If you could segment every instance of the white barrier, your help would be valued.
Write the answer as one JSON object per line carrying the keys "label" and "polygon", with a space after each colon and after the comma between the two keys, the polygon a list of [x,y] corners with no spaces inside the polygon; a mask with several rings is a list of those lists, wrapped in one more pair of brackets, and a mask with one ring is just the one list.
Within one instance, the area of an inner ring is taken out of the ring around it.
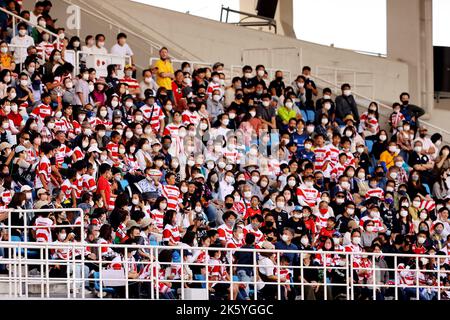
{"label": "white barrier", "polygon": [[[359,253],[336,251],[319,252],[315,251],[260,250],[250,249],[166,247],[160,246],[116,245],[110,244],[106,245],[79,243],[21,243],[1,242],[0,247],[8,251],[9,256],[0,260],[0,265],[5,265],[10,272],[8,278],[0,278],[0,283],[8,286],[8,294],[3,298],[12,299],[31,299],[40,294],[40,298],[54,298],[54,285],[64,284],[65,292],[59,294],[58,299],[92,299],[96,298],[85,287],[86,282],[91,281],[95,282],[96,291],[101,299],[110,299],[104,293],[114,291],[117,285],[127,283],[124,289],[125,299],[137,299],[142,297],[130,297],[130,292],[133,288],[146,286],[151,292],[147,299],[162,299],[160,284],[180,288],[174,292],[175,297],[182,299],[190,299],[193,295],[206,293],[185,291],[185,286],[191,287],[194,283],[209,289],[213,283],[228,284],[231,288],[242,286],[253,291],[251,298],[258,301],[258,296],[262,294],[258,289],[261,285],[276,286],[276,298],[282,299],[283,289],[287,285],[297,290],[299,299],[306,299],[306,290],[311,288],[322,291],[324,301],[337,297],[331,294],[334,288],[340,288],[341,294],[347,300],[353,300],[358,298],[355,294],[364,289],[371,299],[376,300],[381,291],[392,289],[391,298],[396,299],[407,290],[417,299],[422,299],[424,290],[431,293],[439,300],[448,297],[450,287],[441,285],[441,276],[448,276],[450,271],[440,270],[449,256],[419,254]],[[113,272],[109,270],[130,270],[134,262],[128,259],[108,260],[99,253],[96,259],[85,260],[87,247],[91,248],[89,252],[96,252],[105,247],[124,250],[122,257],[127,257],[129,252],[141,249],[150,252],[150,259],[138,262],[142,268],[148,267],[150,271],[147,277],[137,278],[124,278],[123,272]],[[253,275],[257,275],[260,267],[258,261],[262,253],[276,254],[273,267],[279,270],[286,268],[292,271],[296,269],[300,274],[299,278],[286,283],[277,273],[277,280],[263,281],[258,275],[247,279],[235,278],[237,267],[247,267],[253,271]],[[229,274],[229,280],[210,278],[211,267],[218,265],[207,259],[199,264],[186,259],[186,251],[211,250],[221,251],[222,259],[227,261],[222,264]],[[73,254],[69,260],[49,259],[49,252],[57,249],[65,249],[80,253],[76,258]],[[251,253],[254,263],[237,265],[231,257],[237,251]],[[205,267],[205,276],[201,279],[186,278],[185,267]],[[331,258],[339,259],[339,263],[328,263],[304,265],[305,255],[315,255],[325,262]],[[176,250],[180,257],[179,261],[161,262],[160,257],[162,250]],[[324,275],[318,283],[310,283],[304,279],[304,273],[311,270],[316,270]],[[48,274],[54,266],[65,266],[68,274],[62,278],[53,278]],[[97,265],[100,271],[97,279],[86,276],[85,263]],[[281,265],[281,256],[287,253],[297,255],[296,263],[286,267]],[[393,267],[382,268],[376,265],[376,258],[381,256],[393,259]],[[180,276],[173,278],[161,276],[160,271],[169,267],[180,270]],[[436,265],[433,269],[419,267],[422,258],[427,258]],[[32,277],[23,271],[24,267],[33,266],[39,270],[39,274]],[[390,272],[389,282],[378,281],[377,273],[382,271]],[[32,259],[26,255],[29,249],[39,250],[41,259]],[[328,276],[332,272],[340,272],[343,281],[335,282]],[[402,279],[405,272],[412,274],[412,283],[406,284]],[[400,261],[409,259],[412,265],[409,269],[401,267]],[[28,288],[31,284],[41,288],[36,294],[30,294]],[[422,281],[425,275],[438,280],[432,283]],[[359,276],[364,273],[368,276],[366,281],[360,281]],[[366,264],[357,264],[366,255]],[[232,289],[229,298],[235,299]],[[111,268],[111,264],[115,264],[117,268]]]}

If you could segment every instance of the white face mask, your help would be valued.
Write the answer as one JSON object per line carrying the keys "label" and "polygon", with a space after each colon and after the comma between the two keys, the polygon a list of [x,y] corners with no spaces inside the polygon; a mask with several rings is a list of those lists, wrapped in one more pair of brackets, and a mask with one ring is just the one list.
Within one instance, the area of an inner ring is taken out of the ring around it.
{"label": "white face mask", "polygon": [[251,191],[247,191],[245,192],[244,193],[244,197],[248,199],[252,196],[252,192]]}
{"label": "white face mask", "polygon": [[379,135],[380,141],[384,141],[388,138],[384,135],[380,135],[380,137]]}
{"label": "white face mask", "polygon": [[355,245],[359,245],[361,242],[361,238],[359,237],[356,237],[352,238],[352,243]]}
{"label": "white face mask", "polygon": [[111,102],[111,106],[115,108],[116,107],[120,104],[119,103],[117,100],[112,100]]}
{"label": "white face mask", "polygon": [[282,209],[285,207],[285,202],[277,202],[276,205],[277,208]]}
{"label": "white face mask", "polygon": [[345,96],[350,96],[351,94],[351,90],[347,89],[348,90],[344,90],[343,93]]}
{"label": "white face mask", "polygon": [[66,233],[62,233],[58,234],[58,237],[59,241],[63,241],[65,240],[67,236]]}
{"label": "white face mask", "polygon": [[212,97],[215,102],[216,100],[216,102],[220,101],[221,98],[220,95],[213,95],[213,97]]}
{"label": "white face mask", "polygon": [[292,179],[293,180],[289,180],[288,183],[288,184],[290,187],[294,187],[295,186],[297,182],[296,181]]}

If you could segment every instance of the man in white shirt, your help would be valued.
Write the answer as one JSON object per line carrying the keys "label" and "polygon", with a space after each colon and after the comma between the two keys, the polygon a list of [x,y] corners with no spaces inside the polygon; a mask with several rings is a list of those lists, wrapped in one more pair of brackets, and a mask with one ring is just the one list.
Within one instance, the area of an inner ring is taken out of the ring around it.
{"label": "man in white shirt", "polygon": [[127,38],[126,34],[120,32],[117,36],[117,42],[111,49],[111,54],[117,55],[120,56],[131,56],[131,63],[134,68],[134,60],[133,56],[134,54],[132,50],[126,42],[127,42]]}
{"label": "man in white shirt", "polygon": [[43,1],[39,1],[35,3],[35,5],[34,10],[30,12],[30,17],[29,21],[34,24],[37,24],[37,20],[42,14],[44,10],[44,3]]}
{"label": "man in white shirt", "polygon": [[97,34],[95,38],[96,42],[96,44],[92,49],[92,54],[108,54],[108,52],[106,48],[105,47],[105,36],[102,34]]}
{"label": "man in white shirt", "polygon": [[[15,63],[17,64],[24,63],[27,56],[27,48],[35,45],[33,38],[28,35],[28,29],[25,23],[22,22],[18,24],[18,31],[19,29],[18,35],[12,38],[11,42],[11,46],[14,53]],[[18,46],[20,47],[13,47]]]}

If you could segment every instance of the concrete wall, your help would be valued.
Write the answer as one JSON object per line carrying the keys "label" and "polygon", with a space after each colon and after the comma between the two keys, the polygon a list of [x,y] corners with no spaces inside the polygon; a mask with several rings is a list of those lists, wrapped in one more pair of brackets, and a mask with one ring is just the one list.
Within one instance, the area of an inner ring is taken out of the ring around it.
{"label": "concrete wall", "polygon": [[409,85],[412,101],[417,104],[425,107],[430,114],[434,104],[433,54],[432,33],[432,0],[387,0],[387,53],[388,57],[407,63],[409,67]]}
{"label": "concrete wall", "polygon": [[[408,67],[406,63],[383,58],[359,54],[349,50],[334,48],[286,37],[235,26],[223,24],[216,21],[192,16],[125,0],[112,0],[108,1],[96,0],[85,1],[79,0],[73,0],[72,2],[90,10],[95,9],[96,13],[113,20],[114,24],[109,24],[83,13],[81,22],[82,28],[82,35],[102,32],[107,35],[107,43],[109,47],[114,44],[118,25],[126,25],[131,30],[140,35],[145,39],[168,46],[171,54],[177,58],[182,57],[186,59],[201,60],[211,62],[221,61],[228,65],[242,65],[243,49],[266,48],[296,48],[287,50],[281,50],[275,55],[273,64],[265,67],[288,68],[296,73],[300,72],[302,65],[310,65],[314,71],[317,66],[327,66],[351,69],[373,73],[374,77],[375,96],[379,99],[390,103],[397,100],[400,92],[408,89]],[[136,53],[138,65],[147,66],[150,54],[149,43],[135,37],[129,37],[129,43]],[[53,15],[59,19],[59,23],[65,22],[67,18],[66,8],[67,4],[62,0],[54,1]],[[256,59],[262,55],[255,53],[251,64],[255,65],[263,59]],[[32,6],[33,0],[24,0],[28,7]],[[301,52],[300,58],[291,52]],[[246,56],[252,60],[252,53]]]}

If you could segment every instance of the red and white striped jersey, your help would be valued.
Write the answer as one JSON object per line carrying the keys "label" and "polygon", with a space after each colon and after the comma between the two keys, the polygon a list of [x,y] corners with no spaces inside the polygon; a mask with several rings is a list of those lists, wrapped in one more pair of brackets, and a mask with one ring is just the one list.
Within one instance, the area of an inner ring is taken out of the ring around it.
{"label": "red and white striped jersey", "polygon": [[378,218],[372,218],[368,215],[362,217],[359,222],[360,226],[363,227],[365,223],[365,221],[372,221],[374,224],[374,232],[384,232],[385,230],[383,223],[381,219],[377,217]]}
{"label": "red and white striped jersey", "polygon": [[244,244],[243,241],[239,241],[237,240],[233,237],[228,241],[226,242],[226,246],[224,247],[229,248],[239,248]]}
{"label": "red and white striped jersey", "polygon": [[199,123],[201,118],[197,111],[192,112],[189,110],[185,110],[182,114],[182,120],[185,125],[192,124],[194,124],[196,127]]}
{"label": "red and white striped jersey", "polygon": [[232,163],[237,163],[240,158],[240,153],[235,149],[231,150],[227,148],[224,148],[223,152],[223,156],[229,161]]}
{"label": "red and white striped jersey", "polygon": [[336,182],[337,182],[339,178],[343,175],[344,172],[347,167],[344,163],[344,165],[339,162],[337,162],[331,171],[330,174],[331,181]]}
{"label": "red and white striped jersey", "polygon": [[49,105],[41,104],[40,104],[35,108],[33,109],[32,114],[33,115],[34,115],[43,122],[46,116],[52,116],[54,113],[52,109]]}
{"label": "red and white striped jersey", "polygon": [[135,79],[130,77],[126,77],[122,79],[120,79],[120,83],[125,83],[127,84],[129,89],[132,90],[134,90],[139,88],[139,82]]}
{"label": "red and white striped jersey", "polygon": [[107,246],[107,244],[111,244],[111,242],[109,242],[106,240],[102,238],[99,238],[98,240],[98,244],[102,244],[104,246],[101,246],[101,254],[104,255],[112,253],[113,251],[111,247]]}
{"label": "red and white striped jersey", "polygon": [[314,188],[310,188],[306,187],[304,184],[297,188],[297,195],[299,203],[301,206],[305,206],[314,207],[320,200],[320,194],[318,190]]}
{"label": "red and white striped jersey", "polygon": [[[72,257],[72,253],[73,255],[72,249],[69,247],[61,247],[59,248],[54,250],[53,257],[54,259],[61,260],[70,260]],[[56,244],[65,243],[58,240],[54,241],[55,245]]]}
{"label": "red and white striped jersey", "polygon": [[181,193],[178,187],[174,185],[162,185],[161,189],[162,193],[162,197],[163,195],[167,200],[168,206],[167,204],[167,209],[174,210],[178,212],[179,206],[179,204],[181,200]]}
{"label": "red and white striped jersey", "polygon": [[347,155],[347,160],[345,164],[346,167],[351,166],[355,167],[355,158],[352,152],[348,150],[348,151],[343,152]]}
{"label": "red and white striped jersey", "polygon": [[128,237],[126,233],[126,224],[123,222],[121,222],[117,228],[116,232],[116,236],[119,240],[120,243],[124,242]]}
{"label": "red and white striped jersey", "polygon": [[62,131],[68,134],[74,134],[74,126],[72,121],[64,116],[63,116],[60,120],[55,122],[55,131]]}
{"label": "red and white striped jersey", "polygon": [[97,187],[96,182],[94,178],[88,174],[84,174],[82,177],[82,183],[83,191],[95,192]]}
{"label": "red and white striped jersey", "polygon": [[331,160],[330,159],[330,152],[329,148],[325,147],[318,147],[314,148],[315,159],[314,163],[314,167],[315,171],[325,171],[327,168],[326,162]]}
{"label": "red and white striped jersey", "polygon": [[180,235],[179,231],[178,226],[173,226],[169,224],[166,224],[163,231],[163,242],[170,242],[178,244],[180,240]]}
{"label": "red and white striped jersey", "polygon": [[332,144],[329,144],[327,147],[329,152],[330,164],[331,167],[334,167],[339,161],[339,156],[340,152],[339,148],[338,148]]}
{"label": "red and white striped jersey", "polygon": [[158,104],[154,103],[153,106],[145,105],[140,108],[143,114],[144,120],[150,123],[154,131],[158,131],[160,128],[160,120],[164,119],[165,117],[161,107]]}
{"label": "red and white striped jersey", "polygon": [[382,188],[376,187],[378,188],[368,188],[370,189],[366,192],[365,197],[367,199],[374,197],[376,197],[382,200],[384,199],[384,191]]}
{"label": "red and white striped jersey", "polygon": [[220,95],[223,96],[224,92],[224,91],[220,83],[218,84],[217,84],[212,81],[208,84],[207,90],[207,94],[211,97],[213,93],[215,90],[219,90],[220,91]]}
{"label": "red and white striped jersey", "polygon": [[111,156],[111,157],[115,162],[119,160],[118,156],[119,156],[118,148],[118,144],[117,144],[113,142],[109,142],[106,147]]}
{"label": "red and white striped jersey", "polygon": [[400,112],[397,113],[393,112],[390,117],[390,121],[392,128],[396,128],[402,124],[405,119],[404,115]]}
{"label": "red and white striped jersey", "polygon": [[36,49],[37,49],[38,56],[40,54],[41,57],[46,60],[49,60],[49,58],[51,54],[54,49],[54,45],[51,43],[42,41],[38,46]]}
{"label": "red and white striped jersey", "polygon": [[76,162],[80,160],[83,160],[85,156],[84,153],[78,145],[73,151],[72,156],[75,156],[75,159],[72,161]]}
{"label": "red and white striped jersey", "polygon": [[263,241],[264,241],[264,235],[261,231],[260,229],[256,230],[254,230],[251,224],[248,225],[243,228],[244,238],[249,233],[253,234],[255,237],[255,246],[259,243]]}
{"label": "red and white striped jersey", "polygon": [[8,206],[12,199],[12,191],[10,190],[5,190],[1,193],[0,197],[1,195],[2,202],[3,202],[5,206]]}
{"label": "red and white striped jersey", "polygon": [[314,262],[315,262],[320,266],[324,266],[324,263],[327,267],[334,266],[338,266],[341,259],[340,259],[339,255],[334,254],[326,253],[320,249],[319,249],[315,255],[315,257]]}
{"label": "red and white striped jersey", "polygon": [[33,228],[35,231],[36,238],[36,242],[44,242],[49,243],[47,242],[52,242],[51,228],[49,227],[53,226],[53,222],[51,219],[42,217],[38,217],[35,221],[35,227]]}
{"label": "red and white striped jersey", "polygon": [[155,222],[158,229],[162,231],[164,226],[163,227],[164,212],[163,212],[158,209],[155,209],[151,211],[151,217]]}
{"label": "red and white striped jersey", "polygon": [[326,228],[327,224],[327,219],[331,217],[333,217],[332,216],[328,210],[325,214],[323,214],[320,212],[316,212],[315,215],[317,218],[316,223],[322,228]]}
{"label": "red and white striped jersey", "polygon": [[179,128],[181,125],[180,123],[179,125],[172,123],[171,123],[166,126],[165,125],[164,133],[162,134],[166,135],[170,135],[172,137],[178,137],[178,134]]}
{"label": "red and white striped jersey", "polygon": [[368,116],[368,113],[366,112],[361,115],[360,120],[361,126],[363,130],[368,129],[375,129],[376,131],[377,134],[380,128],[378,120],[373,116]]}
{"label": "red and white striped jersey", "polygon": [[46,155],[43,155],[38,164],[36,171],[37,172],[35,180],[35,188],[36,190],[43,187],[42,181],[41,181],[40,177],[42,176],[48,185],[50,183],[51,179],[51,165],[50,161]]}
{"label": "red and white striped jersey", "polygon": [[420,210],[425,209],[429,212],[435,209],[436,208],[436,204],[434,200],[422,200],[420,205],[419,208]]}
{"label": "red and white striped jersey", "polygon": [[72,190],[73,186],[70,180],[69,179],[65,179],[61,185],[61,190],[63,193],[65,197],[64,201],[65,200],[68,199],[72,199]]}
{"label": "red and white striped jersey", "polygon": [[219,239],[221,241],[225,241],[227,242],[231,240],[233,236],[233,232],[232,228],[230,228],[224,223],[217,228]]}
{"label": "red and white striped jersey", "polygon": [[64,158],[66,157],[70,157],[71,156],[73,151],[67,146],[65,144],[61,144],[59,148],[56,149],[55,156],[55,162],[57,166],[61,166],[64,162]]}
{"label": "red and white striped jersey", "polygon": [[112,122],[109,121],[105,119],[101,119],[97,117],[91,117],[89,120],[89,122],[92,128],[94,128],[98,125],[102,124],[105,125],[106,128],[109,129],[112,127]]}
{"label": "red and white striped jersey", "polygon": [[[208,280],[214,280],[221,281],[226,280],[228,274],[225,267],[220,260],[211,257],[209,261],[208,270],[209,277],[210,279]],[[217,283],[213,283],[212,286],[213,286]]]}
{"label": "red and white striped jersey", "polygon": [[240,215],[244,215],[244,214],[246,211],[246,206],[244,202],[242,201],[237,201],[236,203],[235,201],[231,210],[239,214]]}

